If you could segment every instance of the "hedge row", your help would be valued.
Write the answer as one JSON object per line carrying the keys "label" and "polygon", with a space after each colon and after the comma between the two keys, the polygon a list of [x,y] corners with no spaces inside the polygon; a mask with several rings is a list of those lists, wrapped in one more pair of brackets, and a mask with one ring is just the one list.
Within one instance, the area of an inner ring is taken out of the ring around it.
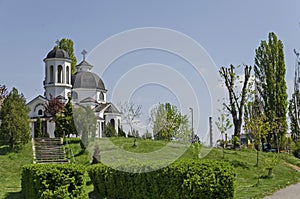
{"label": "hedge row", "polygon": [[84,177],[86,170],[82,167],[77,165],[71,164],[32,164],[23,166],[21,184],[22,182],[22,193],[25,199],[56,198],[68,199],[73,198],[88,198],[85,188],[85,181]]}
{"label": "hedge row", "polygon": [[[139,170],[144,171],[146,166],[148,171],[151,165],[141,165],[137,166],[130,164],[122,166],[121,170],[115,170],[102,164],[93,165],[88,168],[88,172],[96,192],[103,198],[139,198],[137,199],[146,198],[210,198],[233,198],[234,194],[236,176],[234,168],[229,163],[205,160],[194,160],[188,159],[186,160],[179,160],[165,168],[150,172],[144,173],[142,172],[138,173]],[[129,170],[133,170],[137,173],[129,172],[123,172],[124,169]]]}

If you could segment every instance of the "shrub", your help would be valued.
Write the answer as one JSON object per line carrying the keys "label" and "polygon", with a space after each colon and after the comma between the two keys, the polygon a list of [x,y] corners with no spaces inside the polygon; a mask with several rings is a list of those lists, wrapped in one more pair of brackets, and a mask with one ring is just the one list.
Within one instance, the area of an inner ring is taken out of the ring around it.
{"label": "shrub", "polygon": [[[116,166],[119,170],[115,170],[102,164],[92,165],[87,169],[95,190],[101,197],[114,198],[210,198],[233,198],[234,194],[236,175],[234,169],[229,163],[206,160],[197,160],[183,159],[175,162],[168,166],[168,167],[150,172],[143,172],[146,168],[154,170],[155,168],[159,168],[159,163],[151,164],[125,164]],[[126,172],[120,170],[125,170]]]}
{"label": "shrub", "polygon": [[64,143],[65,145],[67,140],[68,144],[78,144],[82,141],[81,140],[80,138],[66,138],[64,139]]}
{"label": "shrub", "polygon": [[31,164],[23,166],[22,175],[22,193],[25,199],[56,198],[83,198],[89,198],[85,190],[85,182],[84,177],[85,171],[83,167],[77,165],[71,164]]}

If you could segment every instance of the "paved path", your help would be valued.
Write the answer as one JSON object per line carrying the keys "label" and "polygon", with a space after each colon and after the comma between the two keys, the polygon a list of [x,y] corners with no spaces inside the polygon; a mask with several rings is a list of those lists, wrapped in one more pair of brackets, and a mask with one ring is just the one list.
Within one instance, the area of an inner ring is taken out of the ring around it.
{"label": "paved path", "polygon": [[291,185],[274,193],[273,195],[265,197],[264,199],[300,199],[300,183],[292,185]]}

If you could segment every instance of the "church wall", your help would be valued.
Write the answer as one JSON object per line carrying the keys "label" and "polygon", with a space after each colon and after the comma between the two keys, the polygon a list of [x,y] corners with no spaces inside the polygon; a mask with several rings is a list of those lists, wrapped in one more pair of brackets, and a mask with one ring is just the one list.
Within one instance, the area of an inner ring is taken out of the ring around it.
{"label": "church wall", "polygon": [[66,86],[61,86],[55,85],[57,86],[52,85],[54,86],[48,86],[46,90],[46,95],[47,99],[50,99],[50,95],[51,93],[52,97],[56,97],[60,95],[64,97],[66,98],[64,99],[68,99],[68,93],[71,93],[71,87],[69,88],[64,87]]}
{"label": "church wall", "polygon": [[77,100],[75,99],[73,100],[79,103],[81,101],[89,97],[94,98],[92,99],[97,100],[97,90],[95,89],[90,89],[82,88],[80,90],[79,88],[71,90],[77,92],[78,99]]}

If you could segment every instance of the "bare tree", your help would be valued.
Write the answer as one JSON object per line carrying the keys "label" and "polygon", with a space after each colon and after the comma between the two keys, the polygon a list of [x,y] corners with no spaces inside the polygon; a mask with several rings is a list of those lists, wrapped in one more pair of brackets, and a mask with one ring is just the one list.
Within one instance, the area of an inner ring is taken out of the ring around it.
{"label": "bare tree", "polygon": [[130,132],[132,135],[133,131],[133,125],[138,123],[138,121],[135,121],[136,119],[140,117],[142,113],[141,110],[142,106],[140,105],[135,105],[134,103],[130,102],[126,102],[123,104],[120,103],[120,109],[122,113],[123,118],[126,122],[130,127]]}
{"label": "bare tree", "polygon": [[[234,127],[234,136],[236,136],[240,138],[241,129],[243,120],[243,112],[248,90],[248,83],[250,78],[252,66],[244,65],[244,80],[239,79],[236,73],[235,66],[231,64],[229,68],[223,67],[220,68],[219,72],[222,78],[224,79],[225,85],[228,91],[229,100],[228,104],[224,103],[225,108],[228,110],[232,117],[232,119]],[[237,83],[242,83],[242,88],[241,92],[238,92],[236,87]],[[238,146],[233,146],[236,147]]]}

